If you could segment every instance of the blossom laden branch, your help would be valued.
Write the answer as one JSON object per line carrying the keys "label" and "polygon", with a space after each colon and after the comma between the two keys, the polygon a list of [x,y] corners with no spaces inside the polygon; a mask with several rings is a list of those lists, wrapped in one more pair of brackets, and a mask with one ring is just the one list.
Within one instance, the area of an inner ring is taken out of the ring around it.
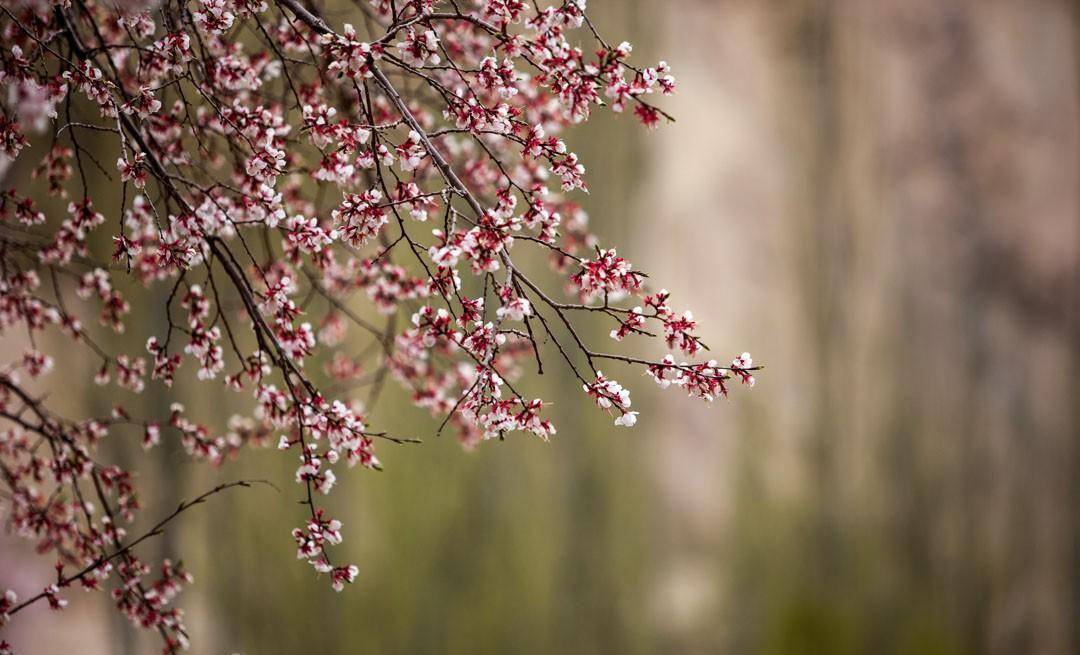
{"label": "blossom laden branch", "polygon": [[[299,0],[166,0],[156,7],[87,0],[33,1],[0,11],[0,85],[0,157],[7,163],[38,147],[48,150],[32,175],[68,208],[57,216],[38,209],[37,192],[0,188],[0,335],[28,334],[30,347],[0,365],[0,463],[4,507],[14,531],[57,558],[57,582],[30,598],[63,609],[62,589],[76,582],[95,589],[118,576],[112,599],[135,624],[158,631],[169,654],[188,644],[181,614],[169,604],[189,574],[166,560],[155,583],[132,549],[208,494],[203,494],[133,541],[124,536],[141,507],[131,472],[99,460],[97,445],[108,435],[128,435],[147,451],[176,438],[190,456],[217,466],[255,447],[275,446],[298,462],[295,474],[306,516],[292,534],[299,556],[339,592],[362,572],[362,565],[335,562],[330,552],[342,543],[341,523],[323,506],[343,467],[382,468],[374,443],[418,443],[379,426],[378,400],[390,379],[469,448],[518,431],[550,439],[557,431],[544,400],[530,396],[522,362],[534,361],[537,374],[568,375],[620,427],[637,423],[628,389],[598,369],[617,362],[708,401],[727,394],[732,382],[753,386],[755,367],[747,352],[727,364],[675,360],[675,352],[693,360],[707,350],[692,312],[673,309],[668,291],[651,289],[650,278],[612,248],[601,247],[572,193],[586,189],[585,166],[559,135],[600,107],[633,113],[649,129],[672,118],[652,101],[675,90],[668,64],[637,66],[629,43],[610,44],[588,18],[584,0],[527,3],[516,0],[358,0],[365,26],[332,26]],[[54,370],[68,370],[70,355],[55,361],[43,337],[67,339],[100,364],[94,382],[122,388],[109,415],[75,419],[59,416],[31,391]],[[187,385],[221,385],[235,392],[235,413],[223,427],[198,420],[180,402]],[[658,359],[600,348],[586,339],[585,320],[603,321],[618,348],[653,339],[673,354]],[[139,417],[133,398],[154,384],[176,396],[167,416]],[[119,214],[106,214],[94,167],[122,199]],[[155,291],[154,307],[121,291],[124,277]],[[163,309],[162,330],[150,333],[130,318]],[[108,348],[107,332],[130,334],[146,348]],[[104,158],[80,140],[88,131],[109,142],[113,154]],[[544,254],[549,270],[539,270],[522,251]],[[26,607],[5,596],[0,616]],[[592,53],[574,43],[580,38],[595,45]]]}
{"label": "blossom laden branch", "polygon": [[110,562],[126,555],[145,540],[162,535],[166,525],[190,508],[205,502],[212,496],[231,488],[240,487],[248,488],[258,483],[274,486],[270,482],[263,480],[240,480],[221,484],[188,501],[184,501],[172,512],[139,537],[124,545],[120,549],[99,558],[79,571],[66,577],[62,575],[62,569],[58,569],[58,581],[44,591],[17,604],[13,604],[16,597],[11,590],[4,595],[10,604],[10,608],[3,612],[6,620],[23,609],[43,599],[48,598],[55,603],[58,590],[63,589],[92,575],[100,579]]}

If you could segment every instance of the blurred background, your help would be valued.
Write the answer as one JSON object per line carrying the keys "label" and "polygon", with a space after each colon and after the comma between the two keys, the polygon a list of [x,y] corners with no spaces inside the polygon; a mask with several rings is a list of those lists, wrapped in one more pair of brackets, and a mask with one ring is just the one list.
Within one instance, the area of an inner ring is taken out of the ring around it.
{"label": "blurred background", "polygon": [[[673,305],[694,309],[706,340],[721,360],[748,349],[765,366],[754,389],[708,407],[613,368],[643,407],[638,427],[623,431],[587,405],[577,387],[551,375],[538,395],[555,401],[560,434],[550,443],[516,437],[465,453],[451,437],[429,438],[420,446],[379,445],[386,472],[344,474],[329,506],[345,522],[347,558],[361,565],[358,582],[338,596],[293,558],[292,461],[271,450],[216,470],[189,462],[176,445],[162,446],[140,470],[150,517],[220,480],[266,476],[283,488],[230,492],[183,516],[165,537],[147,544],[146,557],[183,555],[197,581],[181,598],[198,653],[670,653],[961,654],[1080,653],[1080,5],[1067,0],[589,0],[590,13],[608,40],[631,40],[639,63],[667,59],[679,80],[679,92],[664,105],[679,121],[647,134],[629,117],[602,113],[568,140],[588,169],[591,194],[582,200],[600,237],[674,292]],[[157,652],[154,641],[136,633],[104,601],[75,593],[65,621],[36,606],[9,629],[22,654]],[[6,534],[0,544],[5,579],[16,589],[39,589],[52,572]],[[394,397],[378,413],[396,418],[394,432],[431,436],[435,425]],[[64,402],[107,409],[111,391],[72,389]],[[195,396],[187,404],[206,418],[232,413],[215,399]],[[151,394],[144,400],[166,410],[169,399]]]}

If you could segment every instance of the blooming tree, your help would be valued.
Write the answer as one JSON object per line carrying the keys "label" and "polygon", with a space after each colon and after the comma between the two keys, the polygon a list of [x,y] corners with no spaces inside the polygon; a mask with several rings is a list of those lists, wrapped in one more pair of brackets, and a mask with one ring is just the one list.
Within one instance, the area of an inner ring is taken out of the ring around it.
{"label": "blooming tree", "polygon": [[[254,446],[273,445],[296,462],[305,515],[293,533],[298,554],[340,591],[359,571],[331,556],[343,529],[317,499],[330,492],[343,465],[379,469],[376,442],[407,442],[384,429],[374,408],[387,379],[396,382],[468,447],[517,430],[548,439],[556,430],[542,400],[520,392],[524,371],[555,369],[579,382],[586,398],[624,427],[636,423],[629,390],[600,371],[605,362],[631,364],[660,383],[711,401],[737,382],[752,385],[754,367],[747,353],[726,364],[698,360],[705,349],[691,313],[674,310],[667,290],[651,289],[644,274],[593,237],[572,192],[585,190],[584,167],[558,135],[600,106],[633,113],[649,129],[668,118],[653,99],[675,89],[667,64],[638,67],[627,43],[609,45],[587,17],[585,0],[354,0],[359,26],[330,24],[302,0],[168,0],[158,5],[99,0],[34,0],[0,7],[0,165],[8,169],[33,139],[47,152],[31,167],[65,211],[51,217],[17,188],[0,191],[0,334],[27,347],[5,348],[0,370],[0,472],[8,524],[55,562],[56,582],[22,600],[10,591],[0,599],[0,625],[39,600],[60,611],[68,588],[109,589],[116,606],[137,625],[159,632],[167,653],[188,645],[181,613],[171,602],[191,575],[167,559],[152,569],[135,552],[181,511],[243,481],[218,486],[175,510],[143,534],[127,534],[140,505],[130,471],[102,461],[96,447],[110,433],[135,435],[146,449],[175,437],[192,457],[217,464]],[[72,418],[61,415],[34,391],[35,380],[57,367],[48,345],[68,340],[98,362],[95,382],[140,393],[149,385],[168,387],[181,375],[236,391],[237,414],[224,426],[205,425],[176,403],[167,416],[140,416],[138,404],[117,405],[108,416]],[[587,342],[580,325],[588,319],[610,323],[612,342],[652,336],[680,355],[653,360]],[[164,312],[168,325],[136,352],[111,352],[100,336],[151,312]],[[93,168],[112,180],[120,211],[102,214],[86,175]],[[132,307],[115,283],[125,276],[155,290],[153,306]],[[116,166],[87,145],[89,134],[109,140]]]}

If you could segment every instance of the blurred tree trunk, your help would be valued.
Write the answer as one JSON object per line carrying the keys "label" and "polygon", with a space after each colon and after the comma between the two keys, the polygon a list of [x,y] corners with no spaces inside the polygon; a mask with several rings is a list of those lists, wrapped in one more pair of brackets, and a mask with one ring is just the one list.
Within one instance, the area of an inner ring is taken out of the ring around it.
{"label": "blurred tree trunk", "polygon": [[[690,70],[697,99],[702,80],[741,90],[743,70],[760,77],[776,96],[744,96],[744,109],[720,109],[699,122],[691,107],[676,107],[680,125],[697,140],[671,149],[666,165],[680,172],[658,178],[664,199],[697,193],[689,211],[669,199],[681,224],[664,232],[715,234],[740,275],[686,277],[695,290],[692,308],[721,301],[742,322],[761,328],[752,336],[769,367],[751,402],[724,407],[716,438],[751,441],[754,457],[742,457],[728,487],[739,492],[727,526],[735,552],[722,554],[734,650],[744,652],[811,643],[874,652],[1076,652],[1080,645],[1080,515],[1074,508],[1080,489],[1080,403],[1075,402],[1080,378],[1080,257],[1080,107],[1077,3],[1067,0],[1026,2],[955,0],[797,0],[767,3],[734,0],[713,5],[683,0],[687,21],[673,30],[672,48],[695,48],[689,22],[716,21],[718,56],[710,71]],[[778,162],[760,166],[768,135],[756,133],[759,152],[734,139],[712,144],[702,136],[751,123],[771,107],[782,144]],[[770,185],[742,182],[745,169],[777,178],[785,201],[777,219],[745,209],[769,207]],[[701,423],[679,406],[669,418],[683,428],[664,443],[676,449]],[[767,27],[775,47],[764,55],[741,36],[748,24]],[[704,144],[717,145],[704,172],[689,173],[686,157]],[[760,393],[772,414],[784,419],[757,420]],[[769,266],[739,260],[740,249],[750,249]],[[693,263],[696,247],[684,244],[672,249]],[[674,479],[687,479],[686,470],[664,469]],[[788,466],[794,452],[803,484]]]}

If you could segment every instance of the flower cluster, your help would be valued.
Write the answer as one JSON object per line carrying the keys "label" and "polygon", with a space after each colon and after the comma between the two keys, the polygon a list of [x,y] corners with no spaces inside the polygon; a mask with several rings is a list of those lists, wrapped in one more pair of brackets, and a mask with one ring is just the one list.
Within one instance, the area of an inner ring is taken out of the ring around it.
{"label": "flower cluster", "polygon": [[715,360],[696,364],[681,363],[677,364],[671,355],[665,356],[662,361],[648,365],[648,374],[663,388],[673,385],[684,388],[689,395],[711,401],[719,395],[727,396],[728,392],[727,382],[734,376],[748,387],[754,387],[755,379],[752,373],[752,360],[749,353],[744,353],[734,359],[729,367],[720,366]]}
{"label": "flower cluster", "polygon": [[631,405],[630,396],[630,391],[614,380],[605,378],[602,372],[597,371],[595,381],[582,385],[586,393],[595,400],[598,407],[607,410],[612,409],[619,413],[615,420],[615,425],[630,427],[636,424],[638,412],[629,410]]}
{"label": "flower cluster", "polygon": [[[135,547],[182,511],[242,482],[222,484],[167,515],[146,534],[128,534],[142,507],[131,471],[108,463],[99,443],[126,436],[146,450],[174,440],[192,458],[216,466],[253,448],[274,445],[294,463],[302,514],[293,533],[298,555],[338,591],[362,574],[362,565],[337,561],[343,533],[322,504],[349,467],[381,469],[375,445],[414,443],[384,428],[378,400],[389,380],[470,448],[520,432],[547,440],[557,433],[547,402],[529,393],[530,369],[552,369],[581,384],[585,396],[623,427],[637,423],[628,388],[598,370],[620,365],[709,401],[726,393],[732,380],[751,386],[756,368],[747,353],[725,366],[602,352],[579,329],[587,318],[603,321],[621,347],[646,339],[690,359],[706,350],[691,312],[672,309],[667,291],[651,289],[646,275],[594,237],[573,192],[586,189],[585,165],[560,136],[600,107],[632,112],[650,129],[668,116],[652,102],[675,89],[669,66],[632,64],[630,44],[608,45],[588,21],[585,0],[533,3],[520,0],[362,0],[369,18],[362,27],[332,25],[299,0],[190,0],[159,4],[77,1],[16,3],[0,15],[0,161],[34,159],[32,190],[0,189],[0,336],[20,339],[0,363],[0,499],[7,526],[57,563],[55,579],[0,599],[0,627],[35,602],[63,610],[70,587],[108,588],[117,609],[136,625],[158,632],[169,654],[187,646],[187,634],[174,598],[192,578],[177,562],[144,563]],[[42,399],[41,386],[80,370],[71,354],[50,350],[61,342],[93,361],[94,382],[112,387],[115,406],[104,416],[64,417]],[[157,385],[177,397],[192,387],[224,394],[234,413],[225,426],[203,421],[177,401],[162,415],[140,416],[138,394]],[[113,182],[107,196],[88,181],[91,167]],[[133,334],[128,346],[116,347],[108,332]],[[97,144],[108,141],[110,158],[98,157]]]}

